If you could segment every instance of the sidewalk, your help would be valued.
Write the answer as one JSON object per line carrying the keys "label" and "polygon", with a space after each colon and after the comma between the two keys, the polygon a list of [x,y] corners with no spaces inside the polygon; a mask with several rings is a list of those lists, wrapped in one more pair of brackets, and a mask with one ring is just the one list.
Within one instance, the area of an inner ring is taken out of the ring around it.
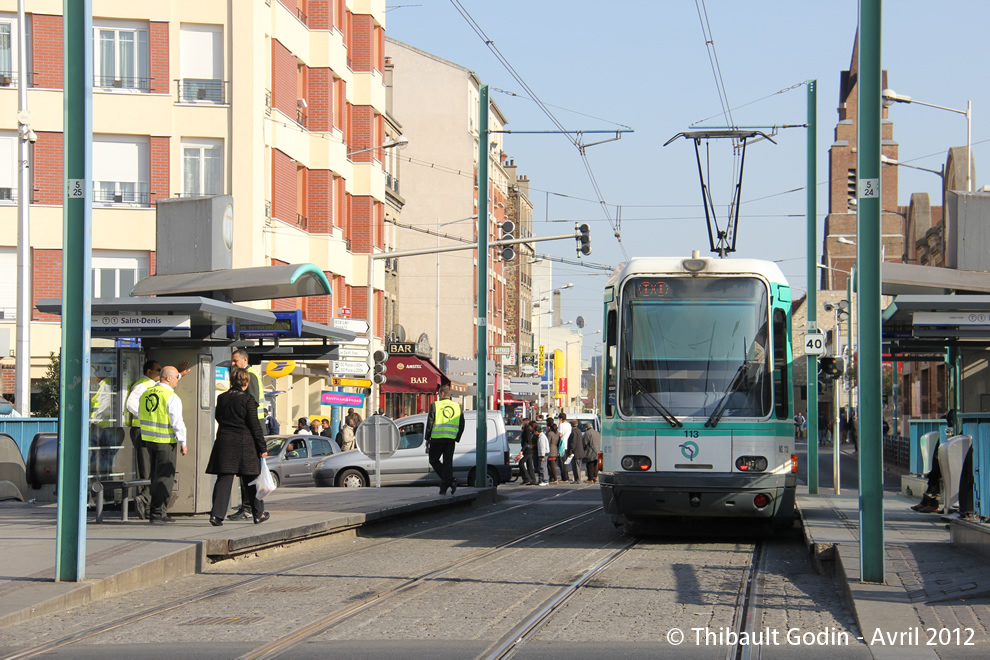
{"label": "sidewalk", "polygon": [[[919,501],[919,497],[906,498],[893,493],[884,493],[884,539],[886,584],[862,583],[860,577],[858,493],[809,495],[806,486],[800,486],[797,501],[804,527],[805,539],[818,561],[834,561],[836,577],[859,627],[859,633],[867,642],[874,657],[903,658],[908,646],[911,658],[965,657],[985,657],[989,637],[990,615],[990,561],[951,541],[949,527],[965,529],[967,534],[990,541],[990,525],[951,520],[949,516],[917,513],[909,508]],[[928,628],[953,631],[971,628],[975,630],[976,649],[955,644],[928,646]],[[885,635],[883,644],[875,641],[878,630]],[[898,637],[892,642],[890,636],[895,633]]]}
{"label": "sidewalk", "polygon": [[55,582],[56,504],[0,503],[0,558],[0,625],[7,625],[131,590],[160,584],[167,580],[200,572],[210,557],[224,557],[342,531],[412,514],[494,501],[495,489],[460,488],[455,496],[439,496],[435,488],[281,488],[265,500],[272,519],[257,526],[251,521],[226,521],[222,527],[211,527],[207,515],[176,516],[177,523],[153,525],[133,518],[128,522],[121,522],[118,510],[106,510],[102,524],[95,524],[91,510],[87,527],[85,579],[79,582]]}

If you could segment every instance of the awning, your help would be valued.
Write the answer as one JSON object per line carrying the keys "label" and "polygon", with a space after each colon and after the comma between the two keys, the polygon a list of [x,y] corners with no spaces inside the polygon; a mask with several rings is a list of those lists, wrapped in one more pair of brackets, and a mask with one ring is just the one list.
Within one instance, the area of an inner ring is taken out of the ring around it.
{"label": "awning", "polygon": [[450,384],[450,379],[441,372],[430,359],[411,355],[397,355],[389,357],[386,363],[386,383],[379,386],[382,393],[403,393],[436,394],[441,384]]}
{"label": "awning", "polygon": [[232,302],[263,300],[331,294],[331,286],[322,270],[312,264],[290,264],[277,266],[269,266],[150,276],[138,282],[131,291],[132,296],[196,295],[213,296],[217,291]]}

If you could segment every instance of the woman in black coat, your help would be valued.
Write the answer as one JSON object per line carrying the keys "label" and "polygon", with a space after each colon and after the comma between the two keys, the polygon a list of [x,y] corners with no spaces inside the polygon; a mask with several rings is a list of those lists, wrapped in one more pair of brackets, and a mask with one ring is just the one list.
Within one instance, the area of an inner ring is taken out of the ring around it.
{"label": "woman in black coat", "polygon": [[217,398],[215,418],[219,426],[215,443],[206,469],[206,473],[217,475],[210,521],[213,526],[221,526],[229,504],[234,476],[238,475],[251,498],[254,521],[257,524],[268,520],[270,516],[264,509],[264,503],[257,498],[256,486],[247,483],[255,480],[260,473],[261,463],[260,458],[268,456],[264,434],[257,416],[258,402],[247,390],[250,383],[250,375],[247,371],[234,367],[230,376],[231,388]]}

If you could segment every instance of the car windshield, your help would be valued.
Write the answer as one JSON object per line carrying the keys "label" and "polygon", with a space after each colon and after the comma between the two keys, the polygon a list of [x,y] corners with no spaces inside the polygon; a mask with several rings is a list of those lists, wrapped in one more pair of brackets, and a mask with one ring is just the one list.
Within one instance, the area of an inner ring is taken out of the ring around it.
{"label": "car windshield", "polygon": [[279,453],[286,442],[286,438],[274,437],[266,437],[267,452],[272,455]]}
{"label": "car windshield", "polygon": [[718,409],[726,417],[762,417],[768,415],[771,407],[768,338],[768,291],[765,283],[753,277],[718,278],[698,277],[632,278],[623,289],[621,352],[624,356],[620,363],[620,408],[626,415],[707,417]]}

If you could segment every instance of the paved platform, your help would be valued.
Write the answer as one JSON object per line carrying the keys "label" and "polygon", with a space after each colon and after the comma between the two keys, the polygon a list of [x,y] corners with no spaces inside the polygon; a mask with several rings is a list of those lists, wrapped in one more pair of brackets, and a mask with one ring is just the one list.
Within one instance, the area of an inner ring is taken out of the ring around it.
{"label": "paved platform", "polygon": [[[952,520],[955,516],[918,513],[909,508],[920,500],[919,496],[909,498],[890,492],[884,494],[884,514],[885,584],[864,583],[860,580],[859,515],[858,493],[809,495],[806,486],[799,486],[797,501],[804,527],[805,539],[819,561],[826,565],[834,565],[836,576],[863,636],[874,657],[911,658],[945,658],[946,646],[927,647],[928,628],[952,631],[973,628],[976,647],[955,647],[953,651],[974,650],[972,657],[986,657],[990,640],[990,563],[965,544],[951,542],[950,527],[965,525],[971,545],[973,536],[990,538],[990,525]],[[877,634],[885,635],[883,645],[874,641]],[[890,634],[898,635],[891,643]]]}
{"label": "paved platform", "polygon": [[55,582],[56,504],[0,503],[0,626],[59,611],[114,594],[154,585],[199,571],[211,560],[352,529],[408,515],[490,502],[496,498],[495,489],[464,488],[452,496],[438,496],[436,488],[378,488],[348,489],[326,488],[281,488],[265,500],[271,519],[257,526],[251,521],[226,521],[222,527],[211,526],[206,513],[194,516],[175,516],[177,523],[153,524],[133,518],[123,523],[118,510],[106,510],[102,524],[95,524],[91,509],[87,529],[85,580],[78,582]]}

